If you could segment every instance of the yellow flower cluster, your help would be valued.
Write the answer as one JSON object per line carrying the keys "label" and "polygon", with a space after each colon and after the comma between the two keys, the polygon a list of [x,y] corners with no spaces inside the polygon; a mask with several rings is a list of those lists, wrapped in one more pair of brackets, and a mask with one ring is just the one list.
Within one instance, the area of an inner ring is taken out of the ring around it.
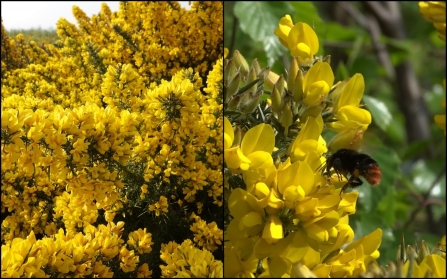
{"label": "yellow flower cluster", "polygon": [[408,277],[415,278],[427,277],[438,278],[446,278],[446,254],[445,250],[446,244],[446,238],[445,234],[435,247],[430,251],[426,243],[422,240],[420,245],[413,248],[412,246],[403,247],[403,244],[400,248],[407,251],[398,251],[399,255],[403,253],[404,257],[402,260],[405,261],[401,269],[403,277],[410,278]]}
{"label": "yellow flower cluster", "polygon": [[[156,233],[149,227],[137,228],[154,222],[152,214],[142,214],[154,211],[156,216],[164,213],[175,227],[185,215],[176,213],[177,206],[171,207],[167,197],[175,196],[178,204],[199,202],[214,210],[222,206],[223,117],[222,108],[223,87],[222,82],[223,53],[222,44],[222,2],[194,2],[190,10],[183,9],[177,2],[122,2],[118,12],[112,13],[106,4],[102,5],[101,12],[89,18],[79,7],[72,7],[78,26],[61,19],[57,24],[58,42],[40,47],[33,42],[27,43],[21,35],[13,39],[8,37],[2,25],[1,157],[2,163],[1,210],[6,216],[2,222],[1,240],[8,248],[19,237],[23,239],[34,233],[45,242],[63,228],[68,236],[91,229],[92,224],[97,223],[97,231],[105,223],[144,216],[134,223],[127,222],[129,240],[126,247],[122,245],[121,232],[97,242],[91,236],[84,245],[93,245],[98,252],[95,257],[104,261],[117,261],[105,268],[97,263],[94,258],[85,259],[100,277],[109,276],[117,271],[128,272],[133,276],[150,276],[157,265],[152,263],[137,265],[144,258],[139,254],[151,252],[152,236]],[[60,254],[64,273],[71,272],[66,276],[75,276],[72,269],[78,262],[69,252]],[[2,269],[18,276],[30,276],[16,261],[2,261]],[[206,238],[213,238],[222,233],[217,227],[201,233]],[[41,271],[50,274],[41,263],[34,272],[39,277]]]}
{"label": "yellow flower cluster", "polygon": [[[340,196],[333,183],[328,184],[318,169],[322,162],[321,156],[326,147],[317,141],[323,127],[310,116],[295,141],[306,142],[306,147],[291,149],[301,156],[293,162],[290,157],[286,162],[275,165],[271,156],[274,146],[274,131],[269,125],[261,124],[249,130],[242,139],[241,147],[225,148],[225,161],[231,170],[239,163],[239,167],[234,172],[241,172],[247,187],[247,191],[239,188],[232,190],[228,204],[232,219],[226,231],[226,249],[225,260],[235,264],[225,265],[225,277],[243,276],[255,271],[257,260],[270,259],[264,262],[265,276],[282,276],[291,272],[292,264],[300,262],[321,277],[355,276],[366,271],[366,265],[372,260],[378,258],[379,254],[377,250],[381,242],[382,233],[380,229],[340,250],[345,245],[353,240],[354,233],[348,222],[348,216],[355,213],[355,208],[358,192],[353,192]],[[233,133],[230,122],[225,118],[225,128],[226,146],[231,146]]]}
{"label": "yellow flower cluster", "polygon": [[136,256],[134,251],[133,250],[129,251],[125,246],[123,246],[119,254],[121,271],[122,270],[126,273],[130,272],[135,270],[139,261],[139,256]]}
{"label": "yellow flower cluster", "polygon": [[[301,102],[304,106],[300,119],[303,123],[310,116],[315,118],[323,112],[326,102],[332,102],[331,112],[334,121],[326,123],[327,127],[338,132],[329,145],[329,151],[333,152],[343,147],[358,149],[357,145],[368,127],[372,120],[370,112],[360,107],[360,103],[364,92],[365,86],[363,75],[357,73],[352,77],[344,81],[334,85],[334,75],[329,63],[322,61],[317,61],[311,58],[318,50],[318,38],[312,28],[304,23],[298,23],[294,25],[289,15],[287,15],[280,20],[279,27],[275,30],[275,34],[279,37],[281,42],[290,49],[294,58],[288,79],[288,83],[284,82],[284,86],[292,95],[294,102]],[[277,103],[278,97],[272,96],[272,110],[278,113],[278,119],[282,117],[281,111],[286,110],[291,108],[285,108],[286,104],[284,101],[279,106]],[[313,64],[304,76],[299,67],[308,66],[312,62]],[[293,52],[297,48],[301,48],[301,51]],[[332,91],[330,95],[328,93]]]}
{"label": "yellow flower cluster", "polygon": [[132,232],[128,235],[129,239],[126,243],[131,247],[135,247],[137,250],[138,254],[149,253],[153,249],[149,246],[155,243],[152,242],[152,237],[151,233],[147,233],[145,228],[144,230],[140,229],[137,231]]}
{"label": "yellow flower cluster", "polygon": [[163,196],[161,196],[159,201],[154,204],[151,204],[149,207],[149,211],[155,211],[155,214],[157,217],[164,212],[168,212],[168,207],[167,198]]}
{"label": "yellow flower cluster", "polygon": [[223,265],[221,261],[214,260],[214,258],[208,250],[201,250],[195,247],[194,246],[191,240],[187,239],[180,245],[172,241],[167,244],[162,244],[161,253],[161,259],[167,264],[161,266],[162,276],[170,278],[175,277],[192,278],[190,277],[199,278],[223,278]]}
{"label": "yellow flower cluster", "polygon": [[152,273],[153,272],[149,270],[149,267],[147,263],[143,263],[138,269],[137,276],[137,278],[151,278]]}
{"label": "yellow flower cluster", "polygon": [[313,60],[313,56],[318,52],[319,46],[319,41],[317,36],[313,30],[308,24],[300,22],[294,25],[289,14],[280,19],[279,26],[276,30],[275,28],[274,34],[277,35],[281,43],[287,47],[290,51],[291,56],[298,57],[300,65],[311,65]]}
{"label": "yellow flower cluster", "polygon": [[[107,157],[122,164],[126,164],[130,154],[132,141],[129,135],[135,131],[139,116],[124,110],[120,114],[115,110],[99,108],[95,104],[70,110],[57,105],[51,113],[39,109],[35,111],[28,109],[5,109],[2,114],[2,129],[4,133],[2,151],[2,171],[5,175],[2,185],[2,212],[6,209],[22,213],[5,218],[11,223],[24,223],[24,234],[28,234],[33,227],[35,233],[44,232],[48,214],[49,200],[57,193],[54,206],[55,219],[61,218],[67,230],[71,231],[96,221],[97,208],[105,208],[115,203],[119,197],[119,192],[123,185],[122,178],[118,176],[117,170],[110,171],[106,163],[95,160],[91,157],[93,150],[97,152],[97,156],[107,153]],[[2,239],[12,239],[15,232],[11,230],[9,234],[2,234]],[[30,221],[37,216],[37,221]],[[30,206],[31,203],[40,206]],[[85,169],[89,164],[90,170]],[[40,220],[42,224],[36,224]]]}
{"label": "yellow flower cluster", "polygon": [[[51,238],[44,238],[38,241],[32,231],[25,239],[19,238],[15,238],[10,244],[2,245],[2,277],[60,277],[69,275],[75,277],[94,276],[98,277],[109,278],[113,276],[110,268],[104,265],[102,261],[107,261],[118,255],[120,250],[126,249],[122,245],[124,241],[120,239],[119,234],[125,223],[121,222],[119,224],[109,223],[108,226],[101,225],[96,228],[90,225],[85,228],[83,233],[69,233],[65,234],[62,229]],[[134,258],[122,256],[123,252],[120,255],[121,262],[127,266],[131,266],[135,262]]]}
{"label": "yellow flower cluster", "polygon": [[403,238],[397,252],[397,262],[391,262],[383,268],[379,267],[377,263],[373,262],[368,266],[368,271],[362,276],[365,278],[446,278],[446,269],[445,250],[446,236],[444,236],[431,251],[423,239],[419,245],[416,242],[415,246],[405,245],[405,242]]}
{"label": "yellow flower cluster", "polygon": [[[321,136],[324,126],[338,132],[330,144],[330,150],[334,151],[342,147],[354,147],[371,122],[371,114],[360,105],[365,85],[361,73],[334,85],[334,75],[329,63],[321,59],[315,59],[314,55],[318,50],[318,39],[314,31],[305,23],[293,24],[289,15],[281,19],[279,28],[274,32],[289,49],[294,57],[288,73],[287,83],[282,76],[272,81],[266,78],[266,83],[272,83],[271,99],[263,113],[276,118],[272,125],[262,123],[247,129],[253,120],[247,117],[248,123],[238,123],[236,118],[224,119],[224,158],[228,172],[234,179],[225,178],[231,193],[228,199],[229,223],[225,230],[224,273],[226,277],[293,277],[300,275],[296,270],[300,265],[318,277],[356,277],[365,272],[369,264],[379,257],[379,248],[383,232],[379,228],[354,242],[354,232],[349,223],[349,215],[355,214],[358,191],[342,194],[340,188],[346,183],[334,174],[333,179],[328,181],[320,170],[325,163],[324,154],[328,151],[325,140]],[[229,78],[227,90],[231,90],[232,82],[239,77],[231,71],[232,63],[241,68],[248,67],[242,56],[235,53],[233,60],[225,64],[231,68],[223,72],[235,75]],[[276,145],[275,139],[283,133],[288,137],[288,129],[292,126],[300,132],[286,144]],[[242,100],[237,108],[247,113]],[[250,74],[256,67],[247,70]],[[242,182],[238,185],[234,184],[238,180]],[[326,115],[323,121],[322,112]],[[286,129],[281,131],[278,127]]]}
{"label": "yellow flower cluster", "polygon": [[[2,80],[8,76],[6,73],[17,68],[22,68],[25,64],[25,58],[20,55],[20,50],[17,46],[16,41],[12,39],[7,35],[3,25],[3,21],[2,20],[1,33],[1,76]],[[20,38],[24,36],[22,35]]]}
{"label": "yellow flower cluster", "polygon": [[441,39],[445,41],[446,39],[446,1],[426,1],[424,2],[419,2],[419,7],[421,15],[427,20],[433,23],[435,27],[438,31],[438,34]]}
{"label": "yellow flower cluster", "polygon": [[[116,226],[112,221],[108,226],[100,225],[96,228],[91,225],[86,226],[83,233],[64,233],[62,229],[53,237],[36,240],[33,230],[26,239],[16,238],[10,244],[2,246],[2,277],[17,277],[26,276],[43,277],[54,276],[58,277],[65,273],[74,276],[86,276],[90,275],[102,277],[113,277],[113,272],[106,266],[101,261],[108,261],[119,255],[121,269],[125,272],[134,271],[139,260],[134,251],[138,251],[139,254],[151,252],[152,248],[151,233],[146,233],[146,229],[133,232],[129,234],[128,245],[136,250],[129,250],[123,245],[124,241],[120,238],[125,222],[119,222]],[[138,268],[138,273],[142,276],[151,276],[146,263]]]}
{"label": "yellow flower cluster", "polygon": [[[158,83],[163,79],[168,79],[180,70],[190,67],[204,79],[211,67],[222,54],[222,16],[223,8],[221,2],[201,2],[193,5],[188,12],[175,2],[169,3],[132,2],[120,4],[120,10],[116,13],[112,13],[107,5],[103,4],[100,13],[89,18],[77,7],[73,6],[73,13],[79,24],[79,28],[62,18],[57,25],[57,32],[60,39],[55,45],[47,45],[48,53],[37,47],[16,45],[13,40],[2,34],[2,45],[6,46],[4,69],[20,69],[14,74],[5,72],[3,78],[8,77],[8,83],[2,83],[2,98],[17,94],[28,97],[40,96],[42,100],[49,100],[67,107],[74,107],[84,104],[88,101],[100,105],[103,97],[101,88],[110,86],[103,83],[101,76],[107,72],[110,66],[115,67],[117,63],[133,65],[147,88],[153,81]],[[27,53],[27,61],[33,68],[27,68],[22,53]],[[137,87],[130,95],[141,94],[142,87]],[[8,102],[8,106],[16,107],[25,105],[21,103]],[[35,102],[40,109],[45,105]]]}
{"label": "yellow flower cluster", "polygon": [[[440,256],[436,255],[428,255],[420,262],[415,262],[411,269],[410,261],[405,262],[402,269],[403,271],[403,278],[420,278],[424,277],[439,278],[446,278],[446,270],[445,268],[446,264],[446,260]],[[431,274],[428,277],[427,274]]]}
{"label": "yellow flower cluster", "polygon": [[216,222],[212,222],[208,224],[198,216],[193,213],[191,217],[189,217],[195,219],[195,223],[189,228],[194,234],[194,242],[201,247],[203,247],[208,250],[212,252],[218,249],[218,245],[222,245],[223,235],[223,231],[218,228]]}

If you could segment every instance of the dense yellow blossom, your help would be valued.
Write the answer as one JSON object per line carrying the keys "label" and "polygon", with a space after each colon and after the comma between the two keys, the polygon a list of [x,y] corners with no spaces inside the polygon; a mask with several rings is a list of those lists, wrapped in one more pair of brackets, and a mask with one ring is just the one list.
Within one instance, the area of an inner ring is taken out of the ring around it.
{"label": "dense yellow blossom", "polygon": [[146,228],[143,230],[139,229],[138,231],[132,232],[129,235],[129,239],[126,243],[131,246],[136,247],[139,254],[151,252],[152,248],[150,246],[153,244],[151,236],[152,237],[151,233],[146,233]]}
{"label": "dense yellow blossom", "polygon": [[167,198],[163,196],[161,196],[159,201],[154,204],[151,204],[149,207],[149,211],[155,211],[155,214],[157,217],[164,212],[168,212],[168,209]]}
{"label": "dense yellow blossom", "polygon": [[[222,108],[223,26],[223,2],[194,2],[189,10],[182,9],[177,2],[122,2],[118,12],[113,13],[105,3],[99,13],[89,17],[78,7],[73,7],[76,25],[62,18],[57,23],[58,41],[44,45],[26,41],[22,34],[10,39],[2,26],[1,149],[2,173],[1,210],[5,217],[2,223],[2,276],[9,277],[71,277],[112,277],[118,271],[127,273],[132,277],[160,276],[161,271],[156,261],[148,261],[147,254],[153,255],[152,247],[155,234],[159,240],[187,230],[190,224],[186,218],[197,204],[202,206],[202,214],[213,212],[208,230],[200,232],[200,240],[211,249],[221,246],[216,211],[222,206],[223,118]],[[155,217],[164,214],[166,231],[154,225]],[[22,254],[28,248],[40,255],[31,257]],[[222,273],[222,265],[211,269],[211,275]],[[196,274],[207,273],[200,265]],[[176,196],[175,203],[165,197]],[[40,240],[32,240],[35,234]]]}
{"label": "dense yellow blossom", "polygon": [[190,217],[195,219],[195,223],[189,228],[194,234],[194,241],[199,245],[197,246],[203,247],[208,250],[212,252],[218,249],[218,245],[221,245],[223,240],[223,231],[219,229],[216,223],[212,222],[208,224],[198,216],[194,214]]}
{"label": "dense yellow blossom", "polygon": [[[342,193],[338,177],[333,181],[321,171],[325,164],[328,147],[322,136],[324,128],[329,128],[339,133],[337,142],[331,144],[338,145],[348,137],[350,141],[367,129],[371,121],[371,114],[360,106],[365,87],[362,74],[358,74],[337,84],[331,66],[321,58],[314,57],[319,48],[319,41],[313,29],[305,23],[293,24],[290,16],[286,15],[280,21],[275,33],[283,44],[288,47],[293,58],[286,81],[283,76],[265,75],[264,82],[272,88],[270,102],[254,101],[257,111],[247,111],[242,104],[247,96],[251,94],[250,90],[262,92],[262,88],[253,87],[245,91],[241,87],[234,90],[237,94],[228,98],[229,116],[224,118],[224,136],[225,182],[228,187],[228,216],[224,239],[225,277],[296,277],[313,275],[324,278],[345,277],[356,277],[366,272],[369,265],[379,257],[378,249],[382,239],[382,232],[379,228],[354,242],[354,230],[349,226],[349,215],[355,214],[358,192]],[[250,80],[250,73],[256,73],[259,79],[263,70],[254,61],[251,70],[239,51],[235,53],[232,59],[227,59],[224,80],[227,92],[232,89],[232,83],[240,74],[247,84]],[[247,67],[245,76],[234,69],[243,68]],[[239,106],[230,107],[236,99],[241,99]],[[289,132],[297,133],[290,138]]]}
{"label": "dense yellow blossom", "polygon": [[217,261],[207,249],[201,250],[195,247],[194,246],[191,240],[186,240],[180,245],[174,242],[170,242],[167,244],[162,244],[161,251],[161,259],[167,264],[161,266],[163,276],[168,278],[177,277],[191,278],[190,277],[200,278],[204,277],[211,278],[223,278],[223,265],[221,261]]}
{"label": "dense yellow blossom", "polygon": [[[105,265],[101,269],[102,260],[109,260],[113,255],[106,251],[114,246],[114,254],[117,255],[119,247],[124,243],[119,239],[117,235],[109,231],[107,227],[103,226],[98,229],[90,225],[84,230],[84,233],[69,233],[65,234],[61,228],[54,237],[37,240],[32,231],[26,239],[16,238],[10,244],[2,246],[2,277],[19,277],[24,276],[47,277],[51,274],[55,275],[72,274],[75,276],[97,275],[103,275],[100,277],[110,277],[113,275]],[[128,263],[130,255],[126,257],[122,256],[123,262]]]}

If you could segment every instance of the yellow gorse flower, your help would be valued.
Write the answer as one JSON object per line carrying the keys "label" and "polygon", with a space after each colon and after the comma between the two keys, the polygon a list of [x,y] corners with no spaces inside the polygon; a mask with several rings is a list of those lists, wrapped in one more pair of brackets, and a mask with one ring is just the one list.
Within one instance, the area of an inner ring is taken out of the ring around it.
{"label": "yellow gorse flower", "polygon": [[[441,39],[445,41],[446,39],[446,1],[425,1],[423,2],[419,2],[419,7],[421,15],[427,20],[433,23],[435,27],[438,31],[438,34]],[[444,135],[446,135],[446,117],[445,113],[441,114],[435,115],[434,120],[437,126],[443,130],[444,130]],[[445,111],[446,105],[446,101],[445,97],[442,101],[441,105]],[[443,81],[444,91],[446,87],[445,79]]]}
{"label": "yellow gorse flower", "polygon": [[420,12],[425,19],[433,23],[435,27],[438,31],[438,34],[441,39],[445,41],[446,39],[446,1],[424,1],[419,3]]}
{"label": "yellow gorse flower", "polygon": [[[381,243],[382,232],[379,228],[353,243],[354,232],[349,223],[349,215],[355,214],[358,192],[340,194],[340,182],[328,181],[320,170],[325,161],[324,155],[328,150],[326,142],[321,136],[324,128],[329,128],[339,133],[338,140],[333,145],[359,138],[371,122],[371,114],[360,106],[365,87],[362,74],[356,74],[348,80],[334,84],[334,74],[327,60],[314,57],[318,50],[318,39],[311,27],[303,23],[293,23],[289,15],[281,19],[275,32],[282,44],[288,47],[293,58],[286,81],[284,77],[265,74],[264,82],[271,83],[271,99],[266,109],[259,108],[265,104],[255,103],[262,112],[275,120],[271,125],[264,123],[254,125],[257,111],[244,118],[244,106],[231,107],[232,103],[238,101],[238,95],[230,97],[228,107],[230,112],[241,110],[242,117],[224,117],[224,158],[228,173],[228,208],[230,217],[225,232],[225,267],[224,277],[253,277],[261,270],[257,277],[283,277],[311,274],[322,277],[355,277],[366,272],[369,265],[379,257],[378,249]],[[231,68],[245,60],[240,53],[235,53],[234,58],[226,61],[228,69],[224,69],[236,80]],[[254,64],[246,71],[259,73],[264,70]],[[291,126],[297,132],[292,138],[287,136]],[[229,91],[232,84],[230,78],[224,76]],[[250,76],[241,74],[241,79],[249,80]],[[325,119],[321,116],[324,110],[326,115]],[[250,94],[233,90],[239,94]],[[284,141],[276,142],[277,138]]]}
{"label": "yellow gorse flower", "polygon": [[155,211],[155,214],[157,217],[164,212],[165,213],[169,212],[168,211],[168,207],[167,198],[163,196],[161,196],[159,200],[159,201],[154,204],[151,204],[149,207],[149,211]]}
{"label": "yellow gorse flower", "polygon": [[212,255],[208,250],[201,250],[195,247],[190,240],[186,240],[180,245],[174,242],[170,242],[167,244],[162,244],[161,253],[160,257],[166,264],[161,266],[162,272],[162,276],[167,277],[194,277],[199,278],[203,277],[212,278],[222,278],[223,274],[222,261],[216,261]]}
{"label": "yellow gorse flower", "polygon": [[[187,11],[176,2],[122,2],[118,11],[113,13],[105,3],[98,14],[89,17],[79,7],[73,6],[76,25],[62,18],[57,24],[57,41],[46,44],[27,42],[23,34],[11,39],[2,25],[1,155],[2,187],[2,212],[9,211],[2,222],[2,277],[112,277],[122,272],[141,277],[160,276],[161,267],[141,254],[150,253],[157,235],[162,233],[172,238],[191,226],[186,219],[197,203],[199,216],[216,210],[223,205],[222,171],[223,151],[222,73],[223,63],[222,36],[223,2],[194,2]],[[197,228],[197,242],[210,249],[219,249],[223,237],[215,215]],[[210,262],[206,268],[197,263],[197,274],[220,277],[222,265]],[[148,225],[163,214],[166,229],[161,233]],[[132,218],[138,222],[114,222],[114,218]],[[177,204],[171,209],[167,197],[175,196]],[[34,234],[42,238],[36,242]],[[110,262],[121,263],[111,267]],[[149,211],[156,213],[140,215]]]}
{"label": "yellow gorse flower", "polygon": [[300,65],[310,65],[313,60],[313,56],[318,52],[319,46],[319,41],[317,36],[315,32],[309,25],[305,23],[299,22],[294,25],[289,14],[284,17],[280,19],[279,26],[273,33],[278,36],[282,44],[287,47],[290,51],[290,55],[297,57]]}

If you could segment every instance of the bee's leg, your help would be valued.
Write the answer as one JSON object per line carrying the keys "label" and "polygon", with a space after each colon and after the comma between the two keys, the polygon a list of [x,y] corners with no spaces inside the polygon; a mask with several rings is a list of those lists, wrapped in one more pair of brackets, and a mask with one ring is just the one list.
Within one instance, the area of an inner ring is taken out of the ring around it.
{"label": "bee's leg", "polygon": [[339,194],[341,198],[341,194],[344,193],[345,190],[350,186],[349,182],[345,184],[342,188]]}
{"label": "bee's leg", "polygon": [[340,196],[347,188],[354,188],[359,186],[363,184],[363,183],[360,179],[360,178],[353,176],[351,176],[348,181],[342,188],[340,192]]}
{"label": "bee's leg", "polygon": [[[336,170],[335,169],[335,174],[336,174],[340,182],[341,180],[342,182],[343,176],[344,175],[340,172]],[[329,172],[327,173],[329,176],[330,178],[330,173]]]}
{"label": "bee's leg", "polygon": [[341,173],[337,172],[336,172],[340,182],[341,180],[342,182],[343,177]]}
{"label": "bee's leg", "polygon": [[363,180],[362,182],[359,177],[355,177],[350,184],[352,189],[353,188],[363,185],[361,184],[363,184]]}
{"label": "bee's leg", "polygon": [[342,180],[342,176],[341,172],[338,171],[343,169],[342,167],[341,160],[338,158],[336,158],[333,162],[332,166],[334,169],[339,179],[340,182]]}

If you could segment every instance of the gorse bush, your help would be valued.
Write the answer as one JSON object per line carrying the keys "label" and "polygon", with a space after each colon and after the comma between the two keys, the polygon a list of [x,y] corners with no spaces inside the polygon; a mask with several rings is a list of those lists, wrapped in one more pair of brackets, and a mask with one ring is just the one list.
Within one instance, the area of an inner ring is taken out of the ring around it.
{"label": "gorse bush", "polygon": [[[286,75],[279,75],[260,65],[257,59],[247,62],[243,54],[236,50],[231,55],[225,50],[224,71],[224,182],[225,192],[224,277],[271,278],[289,277],[293,278],[316,277],[320,278],[369,277],[445,277],[445,237],[430,250],[424,241],[418,246],[406,247],[403,238],[400,249],[396,244],[397,262],[381,268],[377,262],[383,233],[381,227],[355,240],[355,231],[348,220],[356,212],[358,191],[342,192],[348,188],[359,187],[357,179],[362,177],[373,185],[380,181],[380,169],[372,163],[368,155],[361,155],[362,160],[352,162],[353,157],[328,159],[342,148],[358,150],[364,134],[373,120],[371,114],[361,103],[365,88],[365,82],[362,74],[358,73],[344,80],[336,81],[330,62],[331,56],[322,57],[316,56],[319,49],[319,40],[313,28],[304,22],[293,23],[289,14],[281,18],[274,33],[290,52],[291,62]],[[335,134],[328,144],[322,136],[323,130],[330,130]],[[445,11],[444,7],[444,35],[445,39]]]}
{"label": "gorse bush", "polygon": [[121,2],[118,12],[112,13],[106,4],[102,5],[100,13],[89,18],[75,5],[73,9],[78,27],[62,18],[57,24],[58,41],[39,47],[34,42],[26,43],[20,34],[15,40],[7,36],[2,24],[1,70],[2,80],[1,106],[2,112],[1,180],[2,206],[2,277],[222,277],[222,247],[223,233],[221,229],[223,191],[222,182],[223,141],[222,66],[223,59],[222,20],[223,7],[221,2],[194,2],[190,10],[185,10],[176,2]]}
{"label": "gorse bush", "polygon": [[[29,42],[33,41],[39,46],[43,48],[45,48],[45,44],[52,44],[58,40],[57,34],[55,29],[46,30],[39,27],[40,28],[34,29],[16,29],[8,30],[7,32],[9,37],[22,38],[23,38],[24,42],[21,44],[31,43]],[[17,37],[17,35],[21,36]]]}

